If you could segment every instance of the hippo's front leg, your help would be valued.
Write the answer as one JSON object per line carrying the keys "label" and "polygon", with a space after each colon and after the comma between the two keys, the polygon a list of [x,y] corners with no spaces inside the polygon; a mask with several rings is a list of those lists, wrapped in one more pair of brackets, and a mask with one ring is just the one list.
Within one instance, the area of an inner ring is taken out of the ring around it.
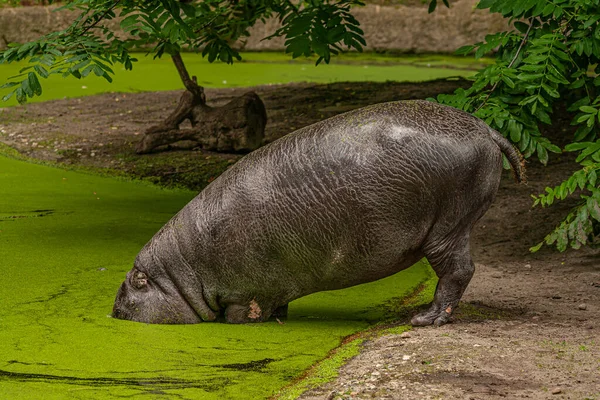
{"label": "hippo's front leg", "polygon": [[433,250],[426,251],[427,258],[439,278],[433,302],[428,310],[413,317],[410,323],[414,326],[423,326],[432,324],[439,326],[448,322],[460,299],[472,277],[474,272],[474,265],[469,250],[468,237],[463,239],[459,245],[450,246],[445,242],[446,246],[441,247],[433,246]]}
{"label": "hippo's front leg", "polygon": [[245,301],[228,304],[225,308],[224,316],[227,322],[235,324],[261,322],[267,321],[271,317],[279,318],[280,317],[284,318],[287,317],[287,304],[279,307],[275,307],[267,300],[254,298],[248,302]]}

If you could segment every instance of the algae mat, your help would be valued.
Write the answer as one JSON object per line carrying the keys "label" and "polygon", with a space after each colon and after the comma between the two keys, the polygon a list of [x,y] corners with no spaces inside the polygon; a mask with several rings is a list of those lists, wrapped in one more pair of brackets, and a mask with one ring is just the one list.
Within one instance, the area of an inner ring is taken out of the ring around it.
{"label": "algae mat", "polygon": [[116,291],[139,250],[163,224],[194,196],[192,192],[166,190],[140,183],[123,181],[48,167],[0,157],[0,398],[21,399],[85,399],[131,397],[210,399],[214,398],[257,399],[272,396],[338,345],[344,337],[367,327],[384,316],[385,309],[377,306],[394,297],[407,295],[430,274],[422,264],[385,280],[340,291],[315,294],[291,303],[289,320],[283,325],[273,322],[240,326],[215,323],[207,323],[190,326],[160,326],[116,320],[109,316]]}

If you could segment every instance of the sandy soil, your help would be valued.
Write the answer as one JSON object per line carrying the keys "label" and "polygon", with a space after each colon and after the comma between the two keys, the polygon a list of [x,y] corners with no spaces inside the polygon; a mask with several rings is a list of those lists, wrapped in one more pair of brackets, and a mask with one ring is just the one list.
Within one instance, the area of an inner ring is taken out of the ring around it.
{"label": "sandy soil", "polygon": [[[557,183],[577,168],[569,156],[554,156],[546,169],[533,159],[528,165],[528,185],[517,185],[506,172],[495,203],[473,231],[472,250],[477,270],[453,322],[440,328],[418,328],[406,334],[386,336],[366,342],[360,354],[343,367],[337,380],[304,394],[303,399],[362,398],[419,399],[548,399],[600,399],[600,252],[593,249],[558,253],[547,248],[530,255],[528,248],[542,240],[574,203],[566,202],[548,209],[532,208],[530,194],[539,194],[548,183]],[[179,92],[110,94],[0,110],[0,141],[29,157],[96,168],[106,168],[169,185],[180,185],[200,189],[240,156],[205,152],[200,149],[142,156],[134,155],[133,146],[145,128],[155,124],[168,114],[176,103]],[[466,82],[444,80],[424,84],[405,83],[341,83],[329,85],[302,84],[254,88],[266,104],[269,120],[265,141],[270,141],[298,128],[343,111],[369,104],[397,99],[424,98],[452,90]],[[206,90],[212,105],[222,105],[248,89]],[[564,143],[570,133],[565,113],[547,132],[558,145]]]}

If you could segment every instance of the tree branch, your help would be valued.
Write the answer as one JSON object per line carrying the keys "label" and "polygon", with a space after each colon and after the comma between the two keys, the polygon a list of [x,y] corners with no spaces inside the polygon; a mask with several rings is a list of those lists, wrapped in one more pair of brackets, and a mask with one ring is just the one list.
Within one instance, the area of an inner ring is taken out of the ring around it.
{"label": "tree branch", "polygon": [[[530,24],[513,58],[509,64],[507,68],[509,69],[513,66],[517,59],[523,47],[527,40],[533,24],[533,20],[530,20]],[[501,80],[498,80],[493,86],[482,103],[473,111],[473,114],[480,110],[487,102],[493,92],[494,92]]]}
{"label": "tree branch", "polygon": [[90,25],[83,30],[79,35],[82,36],[90,30],[92,29],[110,13],[121,1],[122,0],[116,0],[99,18]]}

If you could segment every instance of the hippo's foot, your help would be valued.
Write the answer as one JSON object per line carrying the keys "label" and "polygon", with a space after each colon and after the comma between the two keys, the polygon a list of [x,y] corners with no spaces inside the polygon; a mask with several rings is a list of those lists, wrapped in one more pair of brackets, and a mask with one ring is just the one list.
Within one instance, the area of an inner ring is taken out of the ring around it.
{"label": "hippo's foot", "polygon": [[435,293],[433,302],[428,310],[413,317],[411,321],[413,326],[422,326],[431,325],[440,326],[449,322],[453,311],[458,305],[459,301],[467,286],[474,272],[474,266],[469,252],[468,239],[457,236],[457,242],[462,245],[449,248],[445,246],[434,246],[425,253],[433,269],[439,278]]}
{"label": "hippo's foot", "polygon": [[430,307],[430,309],[422,313],[415,315],[411,320],[411,324],[414,326],[424,326],[431,325],[440,326],[445,324],[449,322],[452,312],[452,308],[453,307],[449,306],[445,309],[441,309],[435,304]]}

